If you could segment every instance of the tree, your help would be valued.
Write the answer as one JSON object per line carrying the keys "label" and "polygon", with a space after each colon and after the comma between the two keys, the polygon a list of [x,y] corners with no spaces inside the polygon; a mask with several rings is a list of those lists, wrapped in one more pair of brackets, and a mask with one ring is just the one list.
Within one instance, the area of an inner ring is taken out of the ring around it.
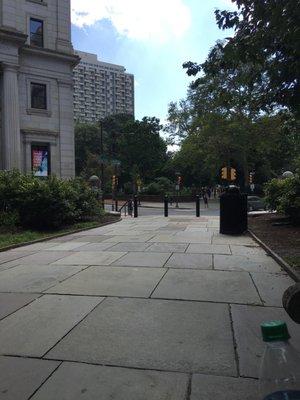
{"label": "tree", "polygon": [[300,21],[300,0],[233,0],[239,10],[233,12],[217,10],[215,13],[218,26],[222,29],[235,29],[234,37],[228,38],[223,43],[218,43],[208,59],[204,64],[187,63],[188,73],[194,75],[201,71],[207,72],[208,69],[212,70],[216,60],[215,69],[221,66],[223,70],[236,67],[238,63],[253,65],[254,68],[249,69],[249,77],[258,84],[261,104],[261,108],[281,105],[290,109],[294,112],[299,112],[300,91],[299,87],[300,65],[300,33],[299,29]]}
{"label": "tree", "polygon": [[102,126],[103,148],[103,153],[102,155],[101,134],[101,125],[80,124],[76,126],[75,133],[76,163],[76,173],[88,177],[94,174],[100,175],[102,161],[105,165],[105,182],[110,182],[112,174],[118,174],[120,184],[131,181],[134,185],[138,176],[144,181],[149,181],[158,176],[167,159],[167,146],[165,141],[160,136],[161,125],[157,118],[144,117],[141,121],[135,120],[130,116],[124,115],[117,115],[108,117],[101,121]]}

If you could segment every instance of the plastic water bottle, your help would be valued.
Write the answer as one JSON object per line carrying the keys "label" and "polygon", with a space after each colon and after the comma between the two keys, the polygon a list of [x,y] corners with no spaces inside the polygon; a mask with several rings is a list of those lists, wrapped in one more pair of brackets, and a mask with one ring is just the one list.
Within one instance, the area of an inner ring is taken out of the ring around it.
{"label": "plastic water bottle", "polygon": [[263,339],[266,343],[266,347],[262,361],[260,373],[260,379],[259,383],[260,395],[260,400],[300,400],[300,358],[297,352],[289,342],[290,336],[285,322],[279,321],[272,321],[261,324],[261,327]]}

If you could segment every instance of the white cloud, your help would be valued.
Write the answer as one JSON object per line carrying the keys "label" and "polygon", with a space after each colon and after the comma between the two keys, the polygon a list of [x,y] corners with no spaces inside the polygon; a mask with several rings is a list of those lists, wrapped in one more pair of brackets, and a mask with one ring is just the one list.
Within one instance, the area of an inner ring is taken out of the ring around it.
{"label": "white cloud", "polygon": [[189,28],[191,24],[191,13],[189,8],[184,4],[184,0],[71,0],[72,10],[72,23],[79,27],[90,26],[103,19],[109,19],[120,34],[136,40],[147,40],[163,42],[182,37]]}

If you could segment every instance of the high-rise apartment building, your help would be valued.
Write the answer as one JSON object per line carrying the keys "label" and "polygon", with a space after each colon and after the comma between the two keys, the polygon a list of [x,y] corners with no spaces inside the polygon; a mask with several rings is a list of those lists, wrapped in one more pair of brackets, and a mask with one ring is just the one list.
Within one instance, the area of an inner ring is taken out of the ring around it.
{"label": "high-rise apartment building", "polygon": [[129,114],[134,115],[134,75],[126,73],[125,67],[100,61],[97,59],[97,55],[78,51],[74,51],[82,60],[74,70],[74,115],[76,121],[93,123],[107,116],[115,114]]}
{"label": "high-rise apartment building", "polygon": [[70,0],[0,0],[0,169],[9,170],[15,168],[25,172],[32,172],[38,176],[46,176],[52,173],[65,178],[74,176],[75,171],[74,142],[73,89],[73,69],[79,59],[74,53],[71,40]]}

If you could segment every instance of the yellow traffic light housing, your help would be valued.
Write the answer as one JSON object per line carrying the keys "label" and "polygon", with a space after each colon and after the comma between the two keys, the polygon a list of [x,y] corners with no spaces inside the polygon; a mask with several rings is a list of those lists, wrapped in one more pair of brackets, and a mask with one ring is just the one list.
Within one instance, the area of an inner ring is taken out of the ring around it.
{"label": "yellow traffic light housing", "polygon": [[112,187],[114,188],[116,184],[116,177],[114,174],[112,177]]}
{"label": "yellow traffic light housing", "polygon": [[229,179],[228,178],[228,169],[227,167],[223,167],[221,171],[221,178],[225,180]]}
{"label": "yellow traffic light housing", "polygon": [[235,181],[237,177],[236,174],[236,170],[235,168],[231,168],[230,171],[230,179],[231,181]]}
{"label": "yellow traffic light housing", "polygon": [[249,183],[252,184],[253,182],[253,174],[251,171],[249,174]]}

